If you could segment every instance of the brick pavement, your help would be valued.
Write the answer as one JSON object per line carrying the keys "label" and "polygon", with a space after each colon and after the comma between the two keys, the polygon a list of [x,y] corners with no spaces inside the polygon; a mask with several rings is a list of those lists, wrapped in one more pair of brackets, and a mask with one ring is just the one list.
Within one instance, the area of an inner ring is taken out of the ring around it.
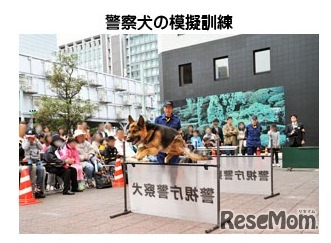
{"label": "brick pavement", "polygon": [[[156,233],[189,234],[203,234],[205,230],[214,225],[203,223],[169,218],[138,214],[133,213],[110,220],[109,216],[123,211],[123,188],[110,188],[101,190],[93,189],[88,189],[81,193],[77,193],[73,196],[64,196],[60,193],[49,195],[44,199],[42,204],[31,205],[27,206],[20,206],[19,219],[19,233],[103,233],[126,234],[142,234],[147,233],[152,234]],[[299,209],[315,209],[318,220],[319,214],[319,172],[314,170],[296,170],[289,172],[284,169],[276,168],[274,174],[274,191],[282,193],[279,196],[265,200],[262,195],[237,194],[221,193],[221,210],[231,210],[235,215],[240,213],[260,215],[266,213],[270,210],[280,211],[285,210],[287,214],[296,214]],[[224,229],[219,229],[213,232],[230,234],[235,233],[300,233],[319,233],[318,229],[312,230],[287,229],[283,230],[278,229],[270,230],[257,229],[251,230],[246,229],[240,230],[230,229],[227,227]]]}

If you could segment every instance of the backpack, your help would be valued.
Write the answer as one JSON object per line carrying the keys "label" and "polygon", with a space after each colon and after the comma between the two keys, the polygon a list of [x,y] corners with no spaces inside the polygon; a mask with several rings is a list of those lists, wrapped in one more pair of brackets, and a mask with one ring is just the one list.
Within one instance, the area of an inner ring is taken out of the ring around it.
{"label": "backpack", "polygon": [[94,176],[96,184],[96,188],[99,189],[108,188],[112,187],[112,178],[111,173],[105,170],[100,170],[99,172],[95,172]]}

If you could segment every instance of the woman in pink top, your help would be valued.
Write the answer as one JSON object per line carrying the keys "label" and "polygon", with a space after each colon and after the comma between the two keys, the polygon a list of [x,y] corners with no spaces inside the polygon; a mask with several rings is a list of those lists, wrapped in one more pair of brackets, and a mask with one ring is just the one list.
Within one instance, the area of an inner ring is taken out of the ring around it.
{"label": "woman in pink top", "polygon": [[77,148],[76,147],[76,143],[75,138],[71,137],[70,137],[65,145],[62,150],[61,159],[65,160],[65,159],[69,158],[74,159],[74,163],[71,166],[75,168],[77,172],[77,179],[79,187],[80,190],[84,189],[83,183],[84,179],[83,174],[83,169],[81,165],[80,164],[80,160]]}

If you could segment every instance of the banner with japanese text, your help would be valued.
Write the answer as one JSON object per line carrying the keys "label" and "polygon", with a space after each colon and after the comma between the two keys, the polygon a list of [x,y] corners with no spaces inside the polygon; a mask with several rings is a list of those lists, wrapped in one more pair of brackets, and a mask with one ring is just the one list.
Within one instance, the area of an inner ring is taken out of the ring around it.
{"label": "banner with japanese text", "polygon": [[234,193],[243,193],[252,194],[271,195],[271,158],[268,156],[263,157],[243,156],[221,156],[220,164],[221,168],[220,174],[221,182],[221,192]]}
{"label": "banner with japanese text", "polygon": [[128,174],[131,211],[135,213],[139,213],[180,219],[205,222],[214,224],[217,223],[217,167],[190,166],[139,164],[128,164]]}

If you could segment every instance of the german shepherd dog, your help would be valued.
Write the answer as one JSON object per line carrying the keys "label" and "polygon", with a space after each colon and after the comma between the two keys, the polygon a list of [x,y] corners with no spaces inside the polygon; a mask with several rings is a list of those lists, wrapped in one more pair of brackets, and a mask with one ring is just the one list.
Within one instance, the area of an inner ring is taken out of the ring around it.
{"label": "german shepherd dog", "polygon": [[200,156],[191,152],[185,145],[185,143],[182,137],[175,129],[162,125],[146,122],[142,116],[139,117],[138,121],[134,121],[130,114],[128,118],[129,121],[127,137],[127,142],[132,142],[133,145],[137,145],[142,144],[138,149],[136,158],[139,160],[143,159],[147,155],[156,155],[160,152],[163,152],[167,154],[164,162],[168,163],[171,158],[175,155],[180,155],[184,154],[188,156],[194,161],[201,160],[206,160],[209,158]]}

